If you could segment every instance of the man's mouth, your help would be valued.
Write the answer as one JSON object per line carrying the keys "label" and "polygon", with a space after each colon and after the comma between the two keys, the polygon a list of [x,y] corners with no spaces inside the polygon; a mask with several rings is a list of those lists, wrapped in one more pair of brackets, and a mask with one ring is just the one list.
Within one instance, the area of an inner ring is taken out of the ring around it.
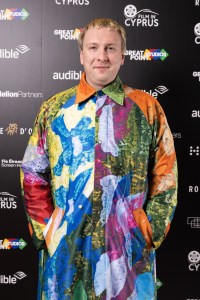
{"label": "man's mouth", "polygon": [[108,66],[96,66],[93,68],[98,69],[108,69],[110,67]]}

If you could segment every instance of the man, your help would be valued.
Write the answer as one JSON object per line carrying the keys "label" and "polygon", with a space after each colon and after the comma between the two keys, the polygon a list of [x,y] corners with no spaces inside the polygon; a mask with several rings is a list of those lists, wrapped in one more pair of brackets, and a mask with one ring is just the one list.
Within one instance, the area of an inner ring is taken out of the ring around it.
{"label": "man", "polygon": [[86,300],[100,299],[111,300],[149,300],[156,299],[155,266],[155,249],[160,246],[168,231],[177,203],[176,190],[176,159],[173,140],[165,115],[157,100],[144,92],[124,86],[118,76],[118,71],[123,64],[126,41],[125,31],[114,19],[94,19],[84,27],[79,36],[80,60],[85,70],[78,86],[57,94],[44,102],[36,119],[32,135],[25,153],[21,169],[21,178],[26,211],[33,240],[40,252],[40,267],[38,299],[53,300]]}

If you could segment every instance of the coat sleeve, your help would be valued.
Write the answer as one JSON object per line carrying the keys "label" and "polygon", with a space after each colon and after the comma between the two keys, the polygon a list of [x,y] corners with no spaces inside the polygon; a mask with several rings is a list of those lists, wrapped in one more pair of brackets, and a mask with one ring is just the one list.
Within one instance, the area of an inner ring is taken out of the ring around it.
{"label": "coat sleeve", "polygon": [[153,235],[152,238],[155,249],[160,246],[169,230],[171,221],[172,221],[177,204],[177,164],[173,138],[164,111],[156,99],[154,108],[152,129],[152,143],[150,153],[149,167],[148,174],[149,174],[148,179],[149,186],[148,191],[146,211],[147,216],[151,223]]}
{"label": "coat sleeve", "polygon": [[41,249],[45,248],[45,243],[43,235],[44,228],[45,228],[48,221],[52,214],[54,207],[51,195],[50,178],[50,171],[47,147],[46,144],[46,136],[47,132],[46,128],[47,114],[47,105],[45,102],[41,107],[40,111],[35,121],[33,128],[32,134],[29,140],[24,156],[21,166],[20,173],[21,184],[22,190],[22,195],[24,203],[25,210],[28,221],[29,229],[33,239],[34,244],[37,249]]}

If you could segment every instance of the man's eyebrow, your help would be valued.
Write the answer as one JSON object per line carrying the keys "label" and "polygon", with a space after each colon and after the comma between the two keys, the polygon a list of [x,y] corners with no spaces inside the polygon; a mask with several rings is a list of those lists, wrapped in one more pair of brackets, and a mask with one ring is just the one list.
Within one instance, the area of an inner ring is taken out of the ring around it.
{"label": "man's eyebrow", "polygon": [[[89,42],[85,45],[100,45],[100,43],[94,42]],[[115,43],[106,43],[103,45],[108,46],[114,46],[117,44]]]}
{"label": "man's eyebrow", "polygon": [[95,42],[89,42],[86,44],[95,44],[95,45],[99,43]]}

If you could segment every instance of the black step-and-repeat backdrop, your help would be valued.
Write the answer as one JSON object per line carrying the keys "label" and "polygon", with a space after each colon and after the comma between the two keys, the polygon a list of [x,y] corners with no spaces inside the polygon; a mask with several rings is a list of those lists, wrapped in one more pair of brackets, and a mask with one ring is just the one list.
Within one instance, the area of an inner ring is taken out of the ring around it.
{"label": "black step-and-repeat backdrop", "polygon": [[30,135],[34,120],[42,102],[54,94],[77,84],[83,70],[79,63],[79,54],[77,42],[78,29],[96,17],[110,17],[115,19],[125,27],[128,39],[125,63],[120,72],[121,78],[127,85],[144,90],[158,99],[165,111],[174,137],[179,167],[179,187],[178,198],[179,202],[171,228],[167,238],[157,252],[157,276],[163,284],[158,291],[158,300],[200,300],[200,287],[199,283],[200,273],[200,178],[199,174],[200,164],[200,44],[200,0],[169,1],[149,0],[37,0],[0,0],[0,7],[0,296],[2,300],[20,299],[25,300],[36,300],[38,263],[38,254],[32,243],[28,230],[21,195],[19,177],[19,168]]}

